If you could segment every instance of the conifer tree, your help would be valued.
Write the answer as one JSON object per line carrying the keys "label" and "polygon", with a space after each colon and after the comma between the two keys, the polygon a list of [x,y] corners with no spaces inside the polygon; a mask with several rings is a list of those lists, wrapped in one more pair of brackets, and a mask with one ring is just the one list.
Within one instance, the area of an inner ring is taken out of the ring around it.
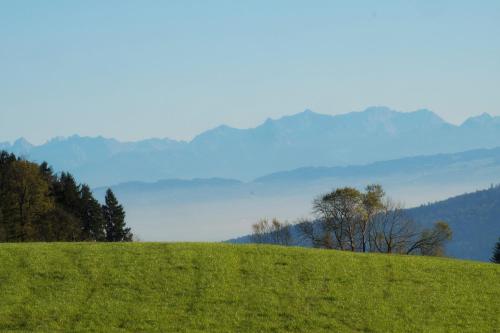
{"label": "conifer tree", "polygon": [[2,208],[0,205],[0,242],[5,242],[6,240],[6,231],[5,229],[3,215],[1,207]]}
{"label": "conifer tree", "polygon": [[105,203],[102,207],[103,214],[106,225],[106,240],[111,242],[130,241],[132,240],[132,233],[130,232],[130,228],[127,228],[125,222],[125,213],[123,207],[119,203],[111,189],[108,189],[106,193],[105,199]]}
{"label": "conifer tree", "polygon": [[494,263],[500,264],[500,236],[497,242],[493,251],[493,254],[490,260]]}
{"label": "conifer tree", "polygon": [[105,223],[101,206],[98,201],[94,198],[90,189],[88,185],[82,185],[81,190],[81,202],[82,210],[80,216],[81,216],[82,240],[86,240],[101,241],[105,240]]}
{"label": "conifer tree", "polygon": [[113,194],[108,194],[106,209],[94,198],[90,188],[86,185],[79,184],[71,174],[64,172],[58,176],[48,164],[44,162],[40,164],[33,163],[6,152],[0,150],[0,242],[35,241],[106,241],[106,221],[103,215],[104,210],[108,213],[109,237],[111,241],[126,241],[131,240],[132,235],[124,223],[125,214],[122,207],[117,201]]}
{"label": "conifer tree", "polygon": [[65,210],[78,218],[81,210],[80,187],[74,178],[71,174],[66,172],[62,172],[60,177],[58,181],[54,186],[54,192],[57,202],[62,205]]}

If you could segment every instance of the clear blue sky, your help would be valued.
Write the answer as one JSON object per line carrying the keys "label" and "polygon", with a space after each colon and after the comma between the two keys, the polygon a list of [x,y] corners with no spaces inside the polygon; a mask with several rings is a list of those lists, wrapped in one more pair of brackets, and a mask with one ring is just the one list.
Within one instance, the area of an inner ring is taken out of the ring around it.
{"label": "clear blue sky", "polygon": [[127,140],[154,137],[188,139],[201,131],[223,123],[238,127],[253,127],[268,118],[296,113],[308,108],[321,113],[334,114],[363,109],[372,105],[385,105],[405,111],[428,107],[450,122],[458,123],[468,116],[487,112],[500,116],[500,1],[443,1],[439,0],[399,1],[272,1],[126,1],[122,0],[46,1],[0,0],[0,142],[23,136],[38,144],[53,136],[84,135],[101,135]]}

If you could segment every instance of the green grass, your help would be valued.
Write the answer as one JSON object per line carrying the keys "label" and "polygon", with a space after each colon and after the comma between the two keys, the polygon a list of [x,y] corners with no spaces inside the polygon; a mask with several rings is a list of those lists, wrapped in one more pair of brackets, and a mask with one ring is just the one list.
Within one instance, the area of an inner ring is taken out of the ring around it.
{"label": "green grass", "polygon": [[0,331],[31,331],[54,332],[60,331],[135,332],[412,332],[500,332],[500,265],[435,258],[362,254],[334,251],[266,246],[214,244],[165,244],[149,243],[115,244],[54,243],[50,244],[0,244]]}

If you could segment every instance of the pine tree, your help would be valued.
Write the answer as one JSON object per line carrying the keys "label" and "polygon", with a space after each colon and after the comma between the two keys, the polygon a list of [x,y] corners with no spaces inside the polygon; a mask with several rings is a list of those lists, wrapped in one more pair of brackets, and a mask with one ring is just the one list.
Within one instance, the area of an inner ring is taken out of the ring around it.
{"label": "pine tree", "polygon": [[493,254],[490,260],[494,263],[500,264],[500,237],[498,241],[499,242],[497,242],[493,251]]}
{"label": "pine tree", "polygon": [[106,225],[106,240],[112,242],[127,241],[131,241],[133,236],[129,228],[126,227],[125,220],[125,213],[123,207],[119,203],[111,189],[108,189],[106,193],[105,199],[105,203],[102,207],[103,214]]}
{"label": "pine tree", "polygon": [[81,202],[82,210],[80,214],[81,218],[82,240],[86,240],[101,241],[105,240],[105,223],[103,215],[103,211],[98,201],[94,198],[90,189],[88,185],[82,185],[81,190]]}
{"label": "pine tree", "polygon": [[54,192],[57,202],[69,213],[73,215],[78,218],[81,211],[80,186],[71,174],[62,171],[60,178],[54,185]]}
{"label": "pine tree", "polygon": [[0,242],[5,242],[6,240],[6,230],[5,228],[3,216],[1,204],[0,207]]}
{"label": "pine tree", "polygon": [[45,180],[46,182],[50,184],[51,187],[57,180],[57,178],[53,171],[52,167],[49,166],[47,162],[42,162],[39,166],[39,168],[41,175]]}

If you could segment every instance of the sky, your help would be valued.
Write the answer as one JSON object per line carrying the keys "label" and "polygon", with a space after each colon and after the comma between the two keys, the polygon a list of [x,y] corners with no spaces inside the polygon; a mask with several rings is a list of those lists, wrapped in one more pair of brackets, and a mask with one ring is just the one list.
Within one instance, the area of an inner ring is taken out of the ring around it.
{"label": "sky", "polygon": [[406,112],[426,107],[452,123],[460,123],[467,117],[485,112],[500,116],[500,1],[445,1],[441,0],[395,1],[314,1],[273,0],[231,1],[133,1],[119,0],[53,1],[0,0],[0,141],[11,141],[22,136],[34,143],[42,143],[55,136],[83,135],[113,137],[122,140],[135,140],[154,137],[188,140],[204,130],[223,124],[241,128],[254,127],[268,118],[276,118],[309,109],[326,114],[337,114],[362,110],[369,106],[382,105]]}

